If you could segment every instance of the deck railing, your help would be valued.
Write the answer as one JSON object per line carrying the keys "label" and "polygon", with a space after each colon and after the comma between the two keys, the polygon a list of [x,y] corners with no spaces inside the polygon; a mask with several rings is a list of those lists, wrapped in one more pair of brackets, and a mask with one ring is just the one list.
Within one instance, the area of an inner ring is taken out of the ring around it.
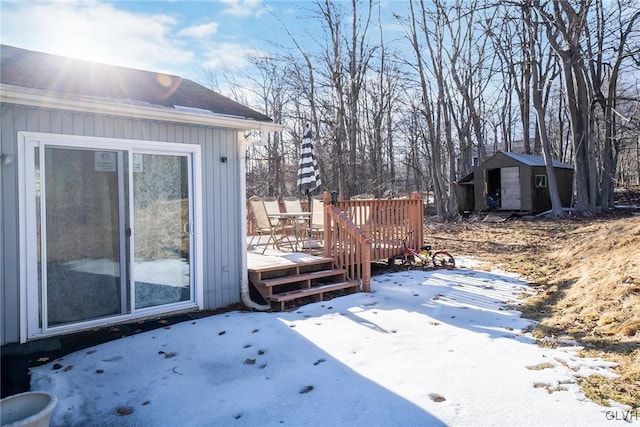
{"label": "deck railing", "polygon": [[[423,242],[424,225],[423,220],[424,205],[420,193],[413,193],[410,198],[394,199],[370,199],[336,200],[332,201],[331,195],[326,191],[323,195],[324,207],[324,254],[335,259],[338,266],[347,269],[349,278],[362,281],[362,290],[366,292],[370,291],[371,261],[388,259],[403,252],[402,239],[408,235],[408,246],[415,248],[420,247]],[[253,230],[250,218],[248,224],[249,235]]]}
{"label": "deck railing", "polygon": [[371,269],[371,241],[359,227],[343,212],[335,206],[330,204],[324,204],[324,255],[334,258],[337,267],[346,269],[348,277],[353,280],[361,280],[362,291],[370,293]]}
{"label": "deck railing", "polygon": [[423,243],[423,233],[424,229],[423,216],[424,205],[420,194],[416,192],[412,194],[410,198],[400,199],[366,199],[338,200],[335,205],[350,218],[364,233],[372,242],[371,260],[385,260],[402,252],[402,240],[408,233],[412,232],[408,237],[408,246],[415,248],[420,247]]}
{"label": "deck railing", "polygon": [[324,244],[325,256],[334,257],[339,266],[347,269],[349,277],[356,280],[362,280],[362,291],[370,292],[371,260],[385,260],[403,252],[402,239],[408,235],[408,245],[415,248],[420,247],[423,242],[423,202],[419,193],[415,193],[408,199],[370,199],[338,200],[332,205],[331,194],[324,192],[323,199],[325,208],[324,227]]}

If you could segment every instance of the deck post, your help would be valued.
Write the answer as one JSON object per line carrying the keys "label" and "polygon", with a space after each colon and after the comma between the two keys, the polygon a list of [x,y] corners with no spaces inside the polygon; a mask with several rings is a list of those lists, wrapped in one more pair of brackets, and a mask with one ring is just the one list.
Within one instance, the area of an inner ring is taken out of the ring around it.
{"label": "deck post", "polygon": [[327,191],[323,191],[323,210],[324,226],[323,224],[324,231],[323,235],[324,241],[323,243],[324,247],[324,257],[332,257],[331,249],[333,245],[333,238],[334,238],[331,225],[331,217],[327,210],[326,206],[331,203],[331,193]]}
{"label": "deck post", "polygon": [[371,244],[369,243],[364,246],[366,249],[362,255],[362,292],[371,292]]}
{"label": "deck post", "polygon": [[414,191],[411,195],[411,199],[415,199],[420,201],[415,210],[412,210],[411,215],[413,216],[412,221],[414,225],[415,234],[414,232],[415,246],[413,247],[418,248],[424,244],[424,202],[422,196],[420,192]]}

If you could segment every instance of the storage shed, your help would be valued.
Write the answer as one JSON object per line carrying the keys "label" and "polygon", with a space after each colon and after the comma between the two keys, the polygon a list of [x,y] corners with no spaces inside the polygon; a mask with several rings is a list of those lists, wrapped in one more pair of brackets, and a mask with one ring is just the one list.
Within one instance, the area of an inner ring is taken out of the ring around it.
{"label": "storage shed", "polygon": [[[501,151],[497,153],[469,174],[458,181],[460,198],[459,205],[463,208],[472,209],[477,212],[493,210],[536,212],[542,212],[551,209],[551,202],[549,193],[548,182],[544,158],[539,156]],[[563,206],[570,206],[572,198],[573,178],[573,166],[554,160],[553,164],[560,197]]]}
{"label": "storage shed", "polygon": [[240,302],[242,289],[247,280],[246,261],[243,130],[280,131],[269,117],[179,76],[92,63],[2,45],[0,49],[0,112],[1,116],[0,208],[0,340],[2,344],[31,340],[119,322],[178,311],[221,308]]}

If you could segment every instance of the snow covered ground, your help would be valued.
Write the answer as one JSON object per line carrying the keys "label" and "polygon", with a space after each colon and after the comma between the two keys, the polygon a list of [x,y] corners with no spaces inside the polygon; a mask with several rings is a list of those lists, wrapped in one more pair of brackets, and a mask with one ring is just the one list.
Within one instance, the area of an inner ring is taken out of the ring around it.
{"label": "snow covered ground", "polygon": [[533,323],[520,317],[520,313],[507,307],[527,292],[526,283],[511,275],[474,269],[472,261],[462,260],[465,267],[450,271],[412,271],[374,276],[371,293],[361,293],[309,305],[288,313],[231,312],[135,335],[80,351],[32,370],[32,389],[54,392],[59,400],[51,425],[64,426],[433,426],[591,426],[640,425],[639,414],[618,406],[604,407],[585,399],[577,384],[577,378],[594,373],[612,375],[610,362],[576,357],[578,347],[542,348],[524,330]]}

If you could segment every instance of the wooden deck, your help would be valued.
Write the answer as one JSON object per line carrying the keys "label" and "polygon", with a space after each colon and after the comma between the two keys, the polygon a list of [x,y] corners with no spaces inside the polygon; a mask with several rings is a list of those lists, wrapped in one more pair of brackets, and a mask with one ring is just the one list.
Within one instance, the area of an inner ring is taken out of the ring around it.
{"label": "wooden deck", "polygon": [[360,291],[360,282],[348,279],[346,270],[342,268],[336,268],[333,258],[298,252],[284,252],[274,249],[268,248],[263,256],[257,249],[248,251],[248,273],[250,283],[272,307],[272,309],[281,311],[308,302],[322,301],[329,295],[347,294]]}
{"label": "wooden deck", "polygon": [[[310,248],[303,248],[303,252],[293,252],[293,245],[279,245],[280,249],[291,248],[292,252],[283,252],[269,247],[261,254],[265,242],[253,242],[257,245],[250,249],[248,257],[249,280],[252,285],[273,308],[284,310],[290,301],[302,299],[322,300],[324,295],[336,291],[354,292],[359,291],[370,292],[371,262],[377,260],[386,260],[402,252],[402,239],[407,235],[410,247],[420,247],[423,237],[423,201],[419,193],[414,193],[409,199],[379,199],[331,200],[331,195],[325,191],[323,195],[323,231],[317,236],[323,239],[323,246],[315,245]],[[249,235],[255,232],[250,221],[247,228]]]}

